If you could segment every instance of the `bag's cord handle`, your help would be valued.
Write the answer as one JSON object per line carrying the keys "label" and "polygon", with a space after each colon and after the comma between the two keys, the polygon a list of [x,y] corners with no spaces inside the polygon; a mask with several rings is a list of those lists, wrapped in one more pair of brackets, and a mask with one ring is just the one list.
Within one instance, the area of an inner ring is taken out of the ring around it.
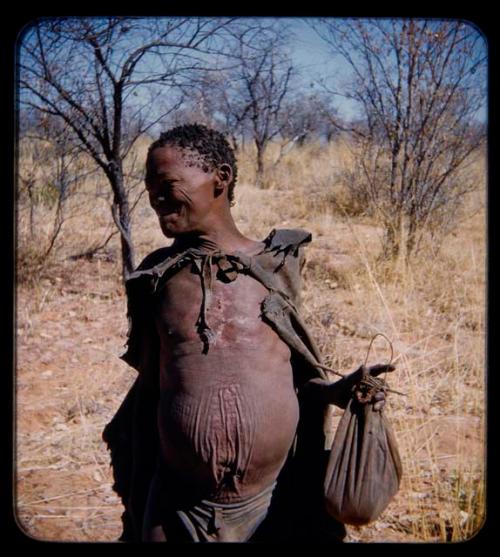
{"label": "bag's cord handle", "polygon": [[391,351],[391,356],[388,364],[386,365],[390,366],[392,364],[394,353],[393,345],[390,339],[384,334],[380,332],[377,332],[372,338],[369,345],[366,356],[364,364],[364,366],[366,366],[368,361],[369,356],[372,345],[377,336],[381,336],[385,338],[389,344]]}
{"label": "bag's cord handle", "polygon": [[[391,355],[389,361],[386,365],[389,366],[392,364],[394,353],[393,345],[390,339],[383,333],[379,332],[374,335],[371,340],[368,348],[366,358],[364,364],[365,368],[366,367],[372,345],[377,336],[381,336],[385,338],[389,344],[391,351]],[[390,392],[404,396],[408,396],[406,394],[386,387],[386,392]],[[382,373],[388,373],[386,371]]]}
{"label": "bag's cord handle", "polygon": [[[368,348],[364,364],[362,364],[366,367],[371,349],[373,343],[377,336],[381,336],[385,338],[389,344],[391,350],[391,354],[389,362],[387,366],[391,365],[393,360],[394,354],[393,344],[389,338],[384,334],[378,331],[372,338],[368,347]],[[323,365],[317,364],[317,367],[324,370],[332,373],[341,377],[345,377],[345,375],[329,367]],[[386,391],[390,392],[404,396],[407,396],[407,394],[386,387]]]}
{"label": "bag's cord handle", "polygon": [[[384,334],[379,332],[374,335],[371,340],[368,348],[364,364],[366,366],[371,348],[374,341],[377,336],[383,336],[388,342],[390,346],[391,350],[391,355],[389,363],[386,365],[391,365],[392,363],[394,354],[393,345],[389,338]],[[329,367],[320,364],[316,364],[316,367],[330,372],[343,378],[345,375]]]}

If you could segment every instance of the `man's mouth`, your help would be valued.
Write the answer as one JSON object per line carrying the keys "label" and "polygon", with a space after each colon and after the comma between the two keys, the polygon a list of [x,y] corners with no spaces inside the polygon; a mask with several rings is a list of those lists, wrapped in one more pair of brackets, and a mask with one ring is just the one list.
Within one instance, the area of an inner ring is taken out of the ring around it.
{"label": "man's mouth", "polygon": [[165,209],[162,215],[163,216],[168,216],[173,214],[180,215],[182,211],[183,205],[184,204],[177,202],[173,201],[166,204]]}

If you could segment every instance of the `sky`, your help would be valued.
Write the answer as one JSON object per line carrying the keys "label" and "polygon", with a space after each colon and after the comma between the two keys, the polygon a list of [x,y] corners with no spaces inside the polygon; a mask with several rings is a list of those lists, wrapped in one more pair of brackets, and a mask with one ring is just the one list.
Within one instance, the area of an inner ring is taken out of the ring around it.
{"label": "sky", "polygon": [[[322,79],[330,78],[332,83],[336,84],[341,89],[340,82],[350,73],[350,69],[346,62],[339,56],[333,56],[327,45],[307,22],[312,22],[315,18],[284,17],[282,18],[262,18],[281,21],[285,24],[290,26],[296,39],[290,44],[293,61],[299,66],[307,88],[306,90],[314,91],[314,87],[309,90],[308,86]],[[347,121],[357,117],[356,104],[340,96],[335,96],[333,103],[339,111],[339,115]],[[486,107],[479,118],[486,121]],[[315,85],[316,89],[320,89],[319,85]]]}
{"label": "sky", "polygon": [[[340,56],[333,56],[329,50],[328,46],[317,34],[305,20],[311,21],[315,18],[283,18],[283,20],[290,24],[297,38],[292,46],[293,57],[301,66],[305,75],[313,82],[319,78],[333,77],[337,82],[350,72],[348,65]],[[348,120],[356,117],[356,104],[337,95],[335,102],[341,116]],[[487,105],[477,115],[478,120],[485,122],[487,118]],[[485,37],[481,45],[485,55],[487,54],[487,41]]]}
{"label": "sky", "polygon": [[[297,38],[294,42],[292,47],[293,57],[302,68],[302,72],[306,77],[312,83],[319,78],[324,78],[338,76],[348,71],[346,64],[339,56],[334,57],[325,43],[303,18],[288,19]],[[336,104],[341,114],[348,120],[355,116],[356,109],[354,103],[340,97],[336,97]]]}

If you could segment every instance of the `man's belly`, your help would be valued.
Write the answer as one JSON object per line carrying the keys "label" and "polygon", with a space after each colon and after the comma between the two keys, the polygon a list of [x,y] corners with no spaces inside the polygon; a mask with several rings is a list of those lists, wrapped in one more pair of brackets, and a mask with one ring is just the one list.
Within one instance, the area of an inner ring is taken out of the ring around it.
{"label": "man's belly", "polygon": [[217,351],[201,354],[199,349],[191,351],[189,347],[196,348],[197,343],[185,343],[169,361],[159,405],[158,418],[163,460],[166,465],[207,497],[220,501],[230,501],[256,494],[274,481],[283,465],[293,441],[298,421],[298,402],[294,389],[290,362],[280,357],[263,358],[259,350],[241,348],[235,352]]}

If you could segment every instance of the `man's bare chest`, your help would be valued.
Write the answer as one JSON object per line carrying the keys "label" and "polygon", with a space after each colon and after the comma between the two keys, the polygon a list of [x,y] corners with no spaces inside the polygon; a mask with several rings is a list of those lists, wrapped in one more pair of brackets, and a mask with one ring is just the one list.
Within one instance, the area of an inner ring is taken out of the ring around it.
{"label": "man's bare chest", "polygon": [[225,340],[236,335],[256,333],[258,329],[269,329],[261,320],[261,304],[269,292],[264,286],[251,277],[244,274],[238,274],[235,280],[225,282],[219,279],[214,267],[210,281],[204,280],[188,266],[175,274],[164,286],[158,296],[155,311],[156,324],[161,337],[167,336],[179,342],[197,339],[201,318],[206,321],[215,335]]}

